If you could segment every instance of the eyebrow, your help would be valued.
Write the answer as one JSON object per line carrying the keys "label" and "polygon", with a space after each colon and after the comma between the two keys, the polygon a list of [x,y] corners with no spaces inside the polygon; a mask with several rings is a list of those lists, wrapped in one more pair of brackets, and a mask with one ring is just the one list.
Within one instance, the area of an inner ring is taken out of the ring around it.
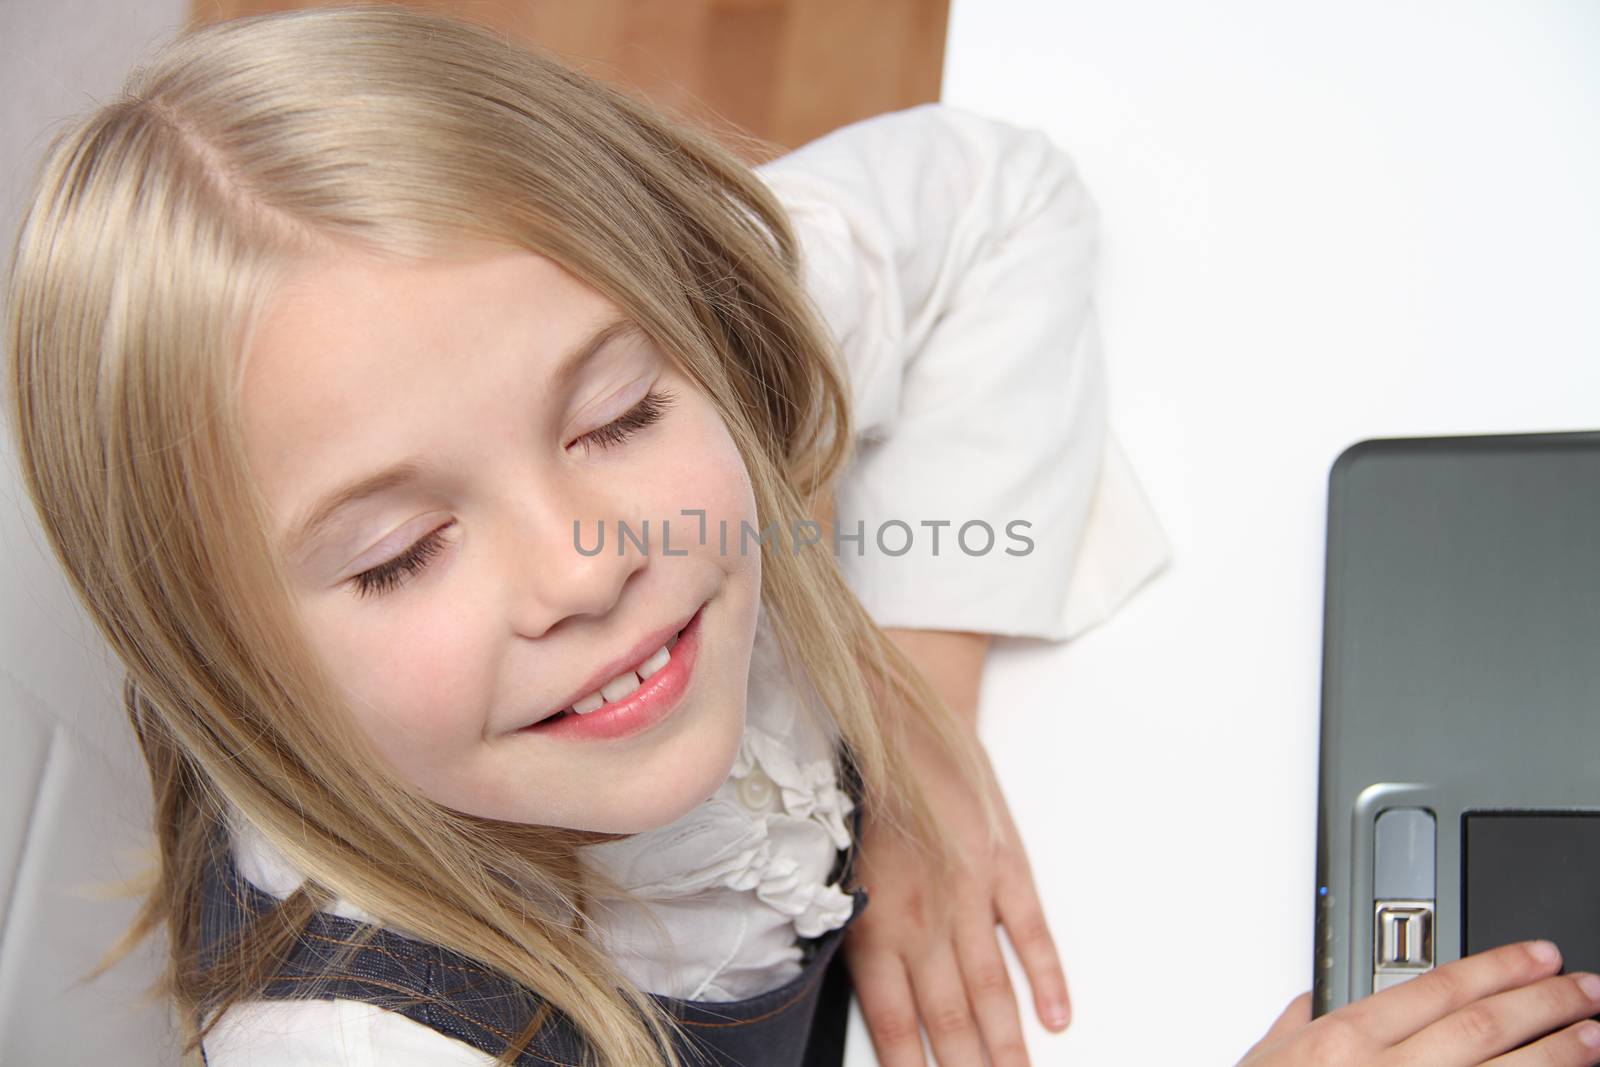
{"label": "eyebrow", "polygon": [[[285,550],[291,553],[297,551],[314,537],[337,512],[354,503],[415,482],[435,470],[431,463],[420,457],[410,457],[374,473],[354,480],[328,493],[292,525],[283,542]],[[584,366],[608,344],[621,336],[640,333],[637,323],[626,317],[618,317],[608,321],[564,356],[551,376],[550,388],[553,393],[564,389]]]}

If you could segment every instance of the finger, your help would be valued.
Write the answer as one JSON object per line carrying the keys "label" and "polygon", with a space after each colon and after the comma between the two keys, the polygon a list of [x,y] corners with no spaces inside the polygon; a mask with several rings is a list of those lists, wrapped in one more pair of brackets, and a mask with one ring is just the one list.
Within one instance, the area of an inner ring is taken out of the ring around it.
{"label": "finger", "polygon": [[1037,1016],[1046,1027],[1058,1031],[1065,1029],[1072,1018],[1071,1000],[1054,939],[1048,925],[1024,857],[1011,872],[997,880],[994,900],[1000,921],[1004,924],[1007,936],[1027,975]]}
{"label": "finger", "polygon": [[1014,991],[996,933],[996,920],[991,907],[967,912],[957,919],[955,950],[982,1041],[995,1067],[1027,1067],[1029,1062]]}
{"label": "finger", "polygon": [[851,948],[848,941],[842,946],[858,1003],[874,1047],[876,1061],[883,1067],[927,1067],[916,1004],[902,958],[892,951],[871,947]]}
{"label": "finger", "polygon": [[1519,942],[1460,958],[1384,991],[1363,998],[1333,1013],[1350,1021],[1358,1031],[1382,1047],[1393,1046],[1457,1010],[1483,998],[1542,979],[1560,970],[1560,956],[1548,942]]}
{"label": "finger", "polygon": [[1461,1008],[1397,1045],[1392,1052],[1396,1063],[1408,1067],[1442,1067],[1481,1064],[1486,1058],[1517,1048],[1525,1042],[1590,1015],[1600,1006],[1600,977],[1588,973],[1548,977],[1535,983],[1503,992]]}
{"label": "finger", "polygon": [[1551,1035],[1525,1048],[1489,1061],[1484,1067],[1590,1067],[1600,1061],[1600,1023],[1586,1020]]}
{"label": "finger", "polygon": [[908,970],[922,1025],[927,1031],[936,1062],[941,1067],[967,1067],[981,1064],[982,1046],[976,1022],[971,1010],[952,940],[937,939],[921,958],[911,961]]}

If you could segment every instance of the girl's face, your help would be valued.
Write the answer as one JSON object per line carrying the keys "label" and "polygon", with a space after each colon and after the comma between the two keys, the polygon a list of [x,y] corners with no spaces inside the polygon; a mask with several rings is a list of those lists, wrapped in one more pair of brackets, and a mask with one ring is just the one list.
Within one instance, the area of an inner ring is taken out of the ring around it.
{"label": "girl's face", "polygon": [[[270,307],[246,355],[241,405],[250,467],[272,509],[275,539],[316,651],[348,697],[360,726],[404,779],[439,804],[480,817],[617,833],[637,832],[671,822],[714,792],[727,776],[740,741],[760,587],[760,551],[739,552],[741,521],[757,527],[753,493],[743,461],[715,408],[642,332],[602,330],[622,317],[619,308],[545,256],[496,249],[476,259],[395,265],[347,253],[302,264]],[[699,611],[699,617],[665,667],[628,675]],[[602,687],[600,714],[525,728]],[[601,720],[628,717],[634,728],[620,736],[596,737]],[[631,701],[623,694],[638,673],[649,673]],[[730,534],[719,552],[721,522]]]}

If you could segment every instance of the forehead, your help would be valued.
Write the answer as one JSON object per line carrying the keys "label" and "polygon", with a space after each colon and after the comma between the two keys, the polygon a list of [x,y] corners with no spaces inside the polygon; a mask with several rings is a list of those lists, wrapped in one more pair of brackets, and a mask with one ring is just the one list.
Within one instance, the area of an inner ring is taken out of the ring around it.
{"label": "forehead", "polygon": [[[285,378],[325,386],[333,385],[342,368],[360,368],[363,358],[389,352],[395,359],[424,350],[439,358],[467,354],[462,344],[482,343],[511,328],[558,334],[615,309],[607,300],[549,258],[535,253],[502,249],[430,260],[387,260],[355,252],[329,253],[299,260],[289,269],[259,319],[243,357],[242,380],[245,393],[251,385],[282,384]],[[308,382],[306,371],[317,371],[315,382]]]}
{"label": "forehead", "polygon": [[415,261],[383,260],[358,253],[329,254],[296,263],[264,310],[242,358],[239,411],[250,467],[281,525],[302,495],[344,472],[382,468],[414,450],[445,443],[426,439],[443,428],[468,429],[488,416],[497,397],[522,396],[551,373],[560,356],[619,312],[615,305],[545,256],[501,249],[446,259]]}

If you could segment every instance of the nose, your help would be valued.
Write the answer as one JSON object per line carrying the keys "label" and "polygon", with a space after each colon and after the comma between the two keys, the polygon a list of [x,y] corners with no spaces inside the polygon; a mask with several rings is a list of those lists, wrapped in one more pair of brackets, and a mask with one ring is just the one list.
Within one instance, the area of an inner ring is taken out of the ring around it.
{"label": "nose", "polygon": [[629,514],[624,501],[611,494],[547,492],[516,507],[504,551],[507,600],[514,630],[522,636],[539,637],[568,617],[601,617],[614,610],[631,578],[648,568],[651,554],[657,551],[658,523]]}

